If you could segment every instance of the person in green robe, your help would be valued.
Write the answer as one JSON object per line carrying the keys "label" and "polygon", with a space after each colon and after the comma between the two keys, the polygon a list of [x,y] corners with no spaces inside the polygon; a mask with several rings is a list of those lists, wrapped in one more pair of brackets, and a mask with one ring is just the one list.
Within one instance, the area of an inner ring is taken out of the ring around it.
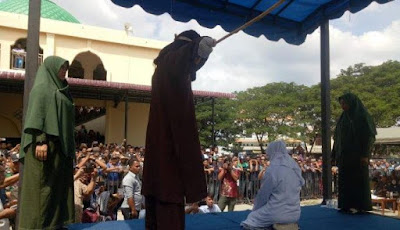
{"label": "person in green robe", "polygon": [[374,142],[377,132],[372,118],[359,98],[355,95],[351,93],[347,93],[340,97],[339,101],[343,111],[337,123],[334,135],[334,146],[332,152],[332,159],[339,169],[338,194],[338,207],[341,212],[350,213],[361,213],[372,210],[371,197],[369,183],[368,165],[372,146]]}
{"label": "person in green robe", "polygon": [[23,177],[19,205],[19,221],[18,226],[20,230],[31,229],[62,229],[67,225],[74,222],[74,200],[73,177],[73,159],[75,155],[74,128],[74,114],[75,110],[73,102],[65,76],[69,66],[68,61],[56,56],[49,56],[39,68],[30,95],[22,136],[20,155],[20,161],[24,163]]}

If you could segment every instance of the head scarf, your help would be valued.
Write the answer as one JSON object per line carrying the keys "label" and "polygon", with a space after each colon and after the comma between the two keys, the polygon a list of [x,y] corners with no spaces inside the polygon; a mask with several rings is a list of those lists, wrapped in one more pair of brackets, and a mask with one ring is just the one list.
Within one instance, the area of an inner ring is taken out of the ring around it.
{"label": "head scarf", "polygon": [[[189,43],[196,42],[198,42],[201,37],[196,31],[192,30],[188,30],[181,33],[175,37],[174,41],[165,47],[161,50],[158,57],[154,60],[154,64],[158,65],[161,61],[169,52],[177,50],[181,47]],[[196,80],[196,71],[202,67],[205,63],[207,59],[202,59],[199,64],[194,66],[195,68],[191,71],[190,76],[192,81]],[[191,58],[197,57],[197,52],[198,45],[193,46],[195,47],[196,52],[193,52],[193,57]]]}
{"label": "head scarf", "polygon": [[48,56],[38,70],[33,87],[29,96],[29,100],[28,107],[24,123],[24,127],[22,135],[22,146],[20,154],[20,158],[24,157],[26,151],[26,147],[34,141],[34,138],[42,133],[58,137],[61,143],[62,147],[61,149],[64,154],[73,156],[75,144],[74,141],[74,106],[71,95],[70,95],[68,83],[59,79],[58,75],[59,71],[64,64],[68,65],[68,61],[60,57],[54,56]]}
{"label": "head scarf", "polygon": [[269,142],[267,149],[267,154],[269,157],[271,167],[272,166],[282,166],[287,167],[294,171],[294,172],[297,176],[301,185],[302,186],[303,186],[305,182],[301,174],[301,170],[297,163],[296,163],[288,153],[285,142],[283,141],[275,141],[270,143]]}
{"label": "head scarf", "polygon": [[350,118],[354,120],[363,117],[367,120],[368,127],[368,131],[369,135],[374,136],[377,134],[376,128],[372,118],[363,104],[359,98],[355,95],[351,93],[347,93],[339,97],[339,103],[341,99],[342,100],[348,105],[349,105],[349,110],[347,111],[343,111],[342,115],[346,113],[347,113]]}

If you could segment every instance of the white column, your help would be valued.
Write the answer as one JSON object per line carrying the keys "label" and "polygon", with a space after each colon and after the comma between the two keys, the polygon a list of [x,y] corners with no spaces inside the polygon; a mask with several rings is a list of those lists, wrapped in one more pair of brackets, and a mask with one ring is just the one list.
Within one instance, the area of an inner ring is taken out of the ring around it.
{"label": "white column", "polygon": [[49,56],[57,55],[55,53],[55,35],[53,34],[47,33],[46,36],[46,45],[47,49],[45,50],[44,51],[44,59]]}
{"label": "white column", "polygon": [[0,54],[0,69],[10,69],[10,65],[11,51],[11,43],[1,43]]}

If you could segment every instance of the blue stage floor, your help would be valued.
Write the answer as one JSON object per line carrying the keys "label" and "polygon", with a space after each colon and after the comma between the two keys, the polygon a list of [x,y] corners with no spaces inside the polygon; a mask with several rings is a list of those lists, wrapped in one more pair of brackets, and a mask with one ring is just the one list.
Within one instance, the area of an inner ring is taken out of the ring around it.
{"label": "blue stage floor", "polygon": [[[342,214],[333,209],[329,209],[318,206],[309,206],[305,207],[302,207],[302,212],[299,224],[302,230],[318,229],[319,230],[400,230],[400,219],[396,219],[372,214],[356,215]],[[240,230],[240,222],[245,219],[250,211],[239,211],[237,212],[227,212],[216,214],[208,214],[186,215],[186,230]],[[140,229],[144,229],[144,220],[132,220],[128,221],[119,221],[105,222],[94,224],[74,224],[69,226],[69,230],[92,230],[96,229],[103,230],[117,230]]]}

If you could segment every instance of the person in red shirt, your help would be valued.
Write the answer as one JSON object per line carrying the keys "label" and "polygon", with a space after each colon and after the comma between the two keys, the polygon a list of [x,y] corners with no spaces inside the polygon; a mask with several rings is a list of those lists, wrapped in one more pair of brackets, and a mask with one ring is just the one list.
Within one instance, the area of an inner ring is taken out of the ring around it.
{"label": "person in red shirt", "polygon": [[225,159],[223,166],[218,175],[218,180],[222,181],[221,182],[220,198],[218,204],[219,207],[222,212],[224,210],[227,205],[228,207],[228,211],[233,211],[236,203],[236,200],[238,196],[238,192],[237,181],[239,178],[240,172],[232,167],[232,164],[230,159]]}

